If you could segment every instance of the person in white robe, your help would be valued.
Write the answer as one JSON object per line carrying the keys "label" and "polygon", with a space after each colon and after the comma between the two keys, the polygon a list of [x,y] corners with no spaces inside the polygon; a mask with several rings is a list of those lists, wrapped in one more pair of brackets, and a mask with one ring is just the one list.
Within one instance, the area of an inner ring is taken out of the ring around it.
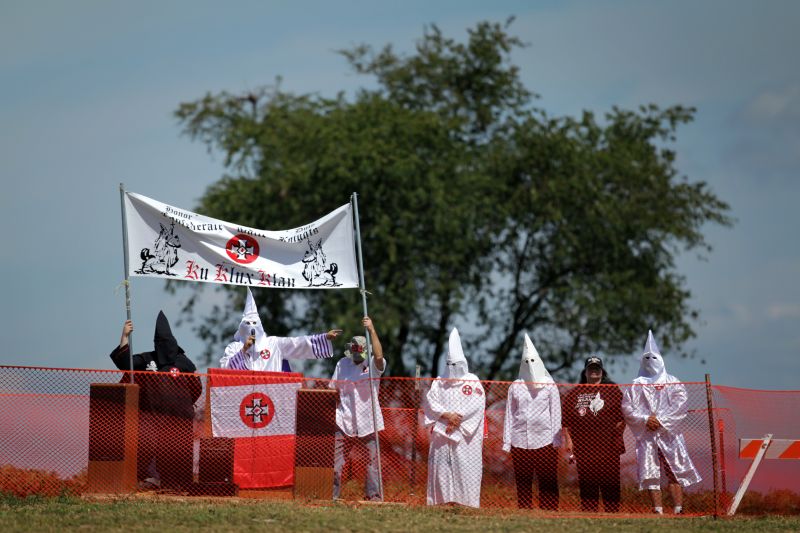
{"label": "person in white robe", "polygon": [[[342,480],[342,473],[354,447],[360,447],[366,451],[368,456],[364,494],[365,500],[378,501],[382,499],[378,455],[378,433],[384,429],[384,421],[378,401],[380,378],[386,367],[381,343],[371,319],[364,316],[362,323],[369,333],[373,357],[366,357],[367,344],[365,336],[354,336],[344,351],[345,356],[338,361],[328,386],[339,391],[339,400],[336,411],[336,420],[337,430],[335,434],[333,500],[340,499]],[[376,408],[373,414],[373,400]]]}
{"label": "person in white robe", "polygon": [[325,333],[294,337],[286,337],[268,336],[263,328],[253,296],[248,286],[243,315],[233,340],[225,349],[224,355],[220,360],[221,368],[241,370],[268,371],[278,372],[292,370],[283,363],[288,359],[321,359],[333,357],[334,353],[331,341],[342,332],[338,329],[333,329]]}
{"label": "person in white robe", "polygon": [[538,508],[557,511],[559,503],[559,491],[557,475],[558,448],[561,442],[562,418],[560,393],[529,337],[526,333],[518,377],[509,387],[505,413],[503,439],[503,451],[511,452],[517,493],[518,508],[532,509],[532,485],[534,473],[538,481]]}
{"label": "person in white robe", "polygon": [[427,505],[454,503],[476,508],[480,506],[480,496],[483,464],[482,459],[485,401],[485,392],[477,376],[469,372],[467,361],[464,355],[458,331],[454,327],[449,338],[445,374],[432,382],[425,401],[424,424],[431,432],[428,464]]}
{"label": "person in white robe", "polygon": [[701,478],[690,458],[684,437],[680,430],[681,424],[687,415],[687,390],[676,377],[667,374],[661,353],[650,330],[641,359],[638,376],[623,394],[622,411],[627,423],[636,439],[636,452],[640,490],[649,490],[654,512],[663,515],[661,491],[661,464],[665,469],[676,515],[682,513],[682,488],[700,482]]}

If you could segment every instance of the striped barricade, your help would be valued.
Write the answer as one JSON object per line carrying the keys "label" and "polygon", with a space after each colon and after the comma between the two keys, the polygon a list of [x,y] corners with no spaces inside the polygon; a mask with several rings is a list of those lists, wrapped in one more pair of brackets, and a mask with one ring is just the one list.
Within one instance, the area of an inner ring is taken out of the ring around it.
{"label": "striped barricade", "polygon": [[[763,459],[800,459],[800,440],[796,439],[771,439],[770,443],[765,452]],[[754,459],[766,439],[762,438],[760,439],[740,439],[739,458],[744,459]]]}
{"label": "striped barricade", "polygon": [[753,461],[735,496],[728,513],[729,517],[735,513],[762,459],[800,459],[800,440],[792,439],[773,439],[771,434],[766,434],[762,439],[740,439],[739,457],[743,459],[752,459]]}

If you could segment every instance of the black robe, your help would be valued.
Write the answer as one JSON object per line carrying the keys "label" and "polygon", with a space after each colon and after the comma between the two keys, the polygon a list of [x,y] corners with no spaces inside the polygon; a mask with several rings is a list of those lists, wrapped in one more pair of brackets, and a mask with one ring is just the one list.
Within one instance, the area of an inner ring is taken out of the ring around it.
{"label": "black robe", "polygon": [[[155,350],[133,355],[133,370],[138,372],[134,376],[135,383],[139,386],[139,429],[137,471],[139,480],[147,479],[150,462],[154,459],[164,488],[182,489],[192,482],[194,405],[203,390],[199,376],[194,375],[195,366],[178,345],[162,312],[158,316],[154,338]],[[131,364],[128,345],[116,348],[109,355],[119,370],[131,370]],[[127,372],[120,381],[130,383],[130,376]]]}

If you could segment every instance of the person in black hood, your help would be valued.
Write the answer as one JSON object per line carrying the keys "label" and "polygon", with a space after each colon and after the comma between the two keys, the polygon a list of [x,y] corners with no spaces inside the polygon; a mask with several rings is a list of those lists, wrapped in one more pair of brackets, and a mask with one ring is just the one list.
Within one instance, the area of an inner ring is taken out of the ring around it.
{"label": "person in black hood", "polygon": [[[175,490],[183,490],[192,482],[194,405],[203,390],[200,379],[194,375],[196,368],[175,339],[166,316],[162,310],[157,316],[154,338],[154,350],[133,355],[134,380],[139,387],[139,429],[137,467],[137,476],[140,482]],[[131,370],[131,358],[129,352],[129,337],[133,329],[133,323],[129,320],[124,323],[120,343],[109,355],[119,370]],[[155,462],[156,477],[147,471]],[[130,376],[126,373],[120,382],[130,383]]]}

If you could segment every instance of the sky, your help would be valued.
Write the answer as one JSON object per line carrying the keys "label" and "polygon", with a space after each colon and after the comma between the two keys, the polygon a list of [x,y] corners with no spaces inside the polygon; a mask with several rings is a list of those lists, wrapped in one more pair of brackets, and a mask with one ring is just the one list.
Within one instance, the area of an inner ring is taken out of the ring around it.
{"label": "sky", "polygon": [[[587,109],[601,115],[613,107],[634,108],[647,103],[696,106],[696,121],[678,130],[677,168],[692,180],[706,180],[714,193],[732,206],[733,228],[705,227],[713,251],[704,258],[682,253],[677,262],[702,318],[693,324],[698,336],[686,346],[698,355],[685,360],[663,353],[669,372],[687,381],[698,381],[708,372],[714,383],[747,388],[798,390],[800,371],[800,239],[800,212],[794,207],[800,197],[800,75],[798,66],[800,3],[789,1],[556,2],[552,1],[356,1],[330,2],[90,1],[3,0],[0,4],[0,250],[0,365],[110,369],[109,352],[118,342],[125,315],[119,186],[179,207],[193,209],[206,188],[224,174],[222,158],[184,136],[173,114],[178,105],[222,90],[241,94],[281,78],[284,91],[330,95],[372,83],[350,72],[336,50],[363,43],[410,52],[426,25],[437,24],[447,36],[465,40],[466,30],[482,20],[501,21],[517,16],[511,30],[530,46],[512,54],[525,86],[542,96],[537,104],[553,115],[577,115]],[[162,281],[132,277],[132,306],[139,350],[148,349],[158,309],[177,319],[184,296],[165,293]],[[202,344],[187,325],[174,330],[189,355],[202,352]],[[630,366],[614,379],[629,382],[637,365]]]}

